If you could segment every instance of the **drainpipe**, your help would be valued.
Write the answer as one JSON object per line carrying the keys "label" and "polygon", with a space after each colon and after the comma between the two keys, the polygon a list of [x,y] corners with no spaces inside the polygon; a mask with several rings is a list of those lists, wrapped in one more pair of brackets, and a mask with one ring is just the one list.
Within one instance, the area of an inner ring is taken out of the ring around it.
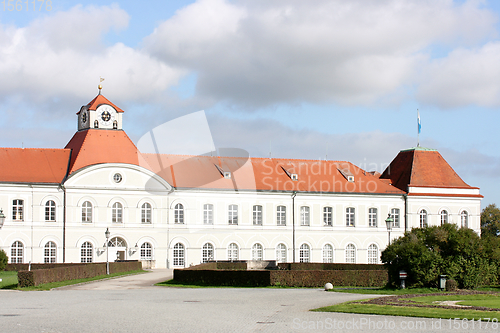
{"label": "drainpipe", "polygon": [[408,211],[408,198],[407,194],[403,194],[404,201],[405,213],[404,218],[405,228],[405,232],[409,231],[408,230],[408,217],[407,219]]}
{"label": "drainpipe", "polygon": [[297,193],[294,191],[292,194],[291,199],[292,197],[292,228],[293,236],[292,234],[293,242],[293,263],[297,262],[296,261],[296,245],[295,237],[296,239],[295,226],[295,204],[294,206],[295,201],[295,197]]}
{"label": "drainpipe", "polygon": [[63,191],[63,237],[62,241],[63,251],[63,263],[65,263],[66,242],[66,210],[67,206],[66,199],[66,190],[63,184],[61,187]]}

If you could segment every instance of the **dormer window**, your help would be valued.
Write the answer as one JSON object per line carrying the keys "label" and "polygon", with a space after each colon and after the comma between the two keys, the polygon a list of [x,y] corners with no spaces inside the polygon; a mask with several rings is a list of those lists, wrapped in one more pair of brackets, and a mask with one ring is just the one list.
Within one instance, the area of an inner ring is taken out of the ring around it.
{"label": "dormer window", "polygon": [[231,172],[225,171],[223,174],[224,178],[227,179],[231,179]]}
{"label": "dormer window", "polygon": [[298,179],[298,175],[296,174],[291,174],[291,177],[290,177],[292,181],[297,181]]}
{"label": "dormer window", "polygon": [[348,182],[353,182],[355,181],[354,176],[349,169],[344,169],[338,168],[338,170]]}

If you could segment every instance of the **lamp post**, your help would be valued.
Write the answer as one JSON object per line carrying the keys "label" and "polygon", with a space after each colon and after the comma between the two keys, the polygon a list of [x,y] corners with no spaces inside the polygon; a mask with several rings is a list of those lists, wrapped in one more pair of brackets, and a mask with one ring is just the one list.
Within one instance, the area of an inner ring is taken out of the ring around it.
{"label": "lamp post", "polygon": [[3,209],[0,209],[0,230],[3,227],[5,220],[6,217],[5,216],[3,213]]}
{"label": "lamp post", "polygon": [[106,242],[106,272],[108,276],[110,274],[109,269],[109,250],[108,252],[109,244],[109,239],[110,235],[109,228],[107,228],[105,232]]}
{"label": "lamp post", "polygon": [[385,220],[387,228],[388,234],[388,245],[390,245],[391,241],[390,233],[392,229],[393,222],[393,218],[392,218],[390,213],[389,212],[387,219]]}

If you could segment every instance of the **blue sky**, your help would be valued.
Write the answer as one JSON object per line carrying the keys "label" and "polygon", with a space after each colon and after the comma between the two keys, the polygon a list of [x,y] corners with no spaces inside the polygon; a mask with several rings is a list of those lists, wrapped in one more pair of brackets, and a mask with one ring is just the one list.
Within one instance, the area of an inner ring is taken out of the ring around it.
{"label": "blue sky", "polygon": [[391,1],[272,1],[256,0],[236,1],[214,0],[188,1],[92,1],[84,2],[55,0],[50,3],[38,1],[36,12],[24,2],[21,12],[0,6],[0,131],[0,146],[63,148],[76,130],[76,112],[96,95],[100,77],[105,77],[103,94],[125,111],[124,128],[134,142],[155,126],[172,119],[205,109],[216,147],[244,148],[253,156],[270,156],[295,158],[347,160],[367,169],[381,170],[402,150],[417,144],[417,108],[422,118],[421,146],[437,149],[467,183],[482,188],[483,204],[500,203],[499,107],[500,103],[500,6],[498,1]]}

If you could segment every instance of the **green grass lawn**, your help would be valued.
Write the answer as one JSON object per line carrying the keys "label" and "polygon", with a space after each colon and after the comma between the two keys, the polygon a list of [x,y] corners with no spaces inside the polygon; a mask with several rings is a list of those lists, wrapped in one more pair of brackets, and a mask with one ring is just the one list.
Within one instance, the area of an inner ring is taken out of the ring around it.
{"label": "green grass lawn", "polygon": [[59,287],[81,283],[89,282],[99,280],[127,275],[144,273],[147,271],[140,270],[132,271],[120,273],[115,273],[108,275],[103,275],[90,278],[82,279],[69,280],[65,281],[43,284],[38,286],[21,288],[18,287],[17,272],[0,271],[0,277],[3,281],[0,284],[0,289],[13,289],[25,291],[38,290],[48,290]]}
{"label": "green grass lawn", "polygon": [[16,288],[18,283],[17,276],[17,272],[13,271],[0,271],[0,279],[2,279],[2,282],[0,282],[0,289],[12,289]]}
{"label": "green grass lawn", "polygon": [[[438,318],[446,319],[453,318],[470,319],[489,318],[495,318],[500,321],[500,312],[494,311],[482,311],[467,309],[457,309],[416,307],[369,304],[360,304],[364,301],[353,301],[312,310],[312,311],[354,313],[365,314],[388,315],[415,317]],[[423,288],[419,289],[388,289],[382,288],[378,290],[359,290],[359,293],[374,294],[400,295],[407,294],[413,294],[417,295],[408,299],[421,304],[431,304],[435,305],[437,301],[463,301],[456,304],[463,305],[480,306],[494,308],[500,308],[500,294],[453,295],[416,296],[419,294],[426,293],[436,293],[436,290]],[[354,292],[350,290],[346,292]]]}

